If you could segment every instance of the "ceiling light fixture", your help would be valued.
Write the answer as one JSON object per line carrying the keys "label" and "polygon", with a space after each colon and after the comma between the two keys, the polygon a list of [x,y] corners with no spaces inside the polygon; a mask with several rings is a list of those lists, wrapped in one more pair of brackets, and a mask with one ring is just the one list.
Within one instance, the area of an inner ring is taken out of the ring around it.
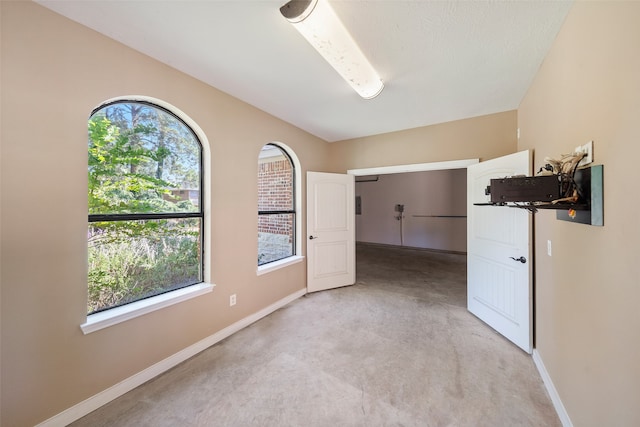
{"label": "ceiling light fixture", "polygon": [[369,99],[376,97],[384,87],[383,82],[368,61],[326,0],[291,0],[280,8],[280,12],[351,86],[362,98]]}

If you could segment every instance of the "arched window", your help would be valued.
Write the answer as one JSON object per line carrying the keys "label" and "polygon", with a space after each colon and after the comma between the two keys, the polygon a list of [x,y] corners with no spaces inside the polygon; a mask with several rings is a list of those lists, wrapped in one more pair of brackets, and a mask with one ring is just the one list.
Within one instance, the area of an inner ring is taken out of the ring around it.
{"label": "arched window", "polygon": [[258,266],[285,259],[296,255],[296,185],[296,173],[294,163],[290,155],[284,149],[274,144],[267,144],[261,150],[258,161]]}
{"label": "arched window", "polygon": [[145,101],[118,100],[101,106],[92,112],[88,124],[89,137],[88,152],[88,262],[88,315],[203,282],[203,197],[202,145],[193,130],[177,115],[165,108]]}

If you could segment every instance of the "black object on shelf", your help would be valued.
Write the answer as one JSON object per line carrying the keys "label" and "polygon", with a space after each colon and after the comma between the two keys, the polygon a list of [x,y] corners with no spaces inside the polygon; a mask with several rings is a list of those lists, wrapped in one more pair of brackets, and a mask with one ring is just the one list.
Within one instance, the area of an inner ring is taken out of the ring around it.
{"label": "black object on shelf", "polygon": [[550,202],[561,198],[561,180],[559,175],[548,175],[544,176],[522,177],[490,179],[490,185],[484,193],[490,194],[491,203],[518,202]]}
{"label": "black object on shelf", "polygon": [[485,194],[490,196],[490,203],[474,203],[478,206],[506,206],[526,209],[535,213],[538,209],[556,210],[557,219],[567,221],[600,226],[604,225],[603,216],[603,165],[596,165],[575,170],[573,174],[559,174],[536,176],[532,177],[520,176],[506,178],[490,179],[490,185],[485,189]]}

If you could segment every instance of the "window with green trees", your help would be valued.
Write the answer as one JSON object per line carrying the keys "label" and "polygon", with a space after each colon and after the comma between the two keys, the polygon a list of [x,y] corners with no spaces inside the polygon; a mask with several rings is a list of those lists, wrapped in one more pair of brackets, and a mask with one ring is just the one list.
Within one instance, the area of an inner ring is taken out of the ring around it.
{"label": "window with green trees", "polygon": [[192,129],[179,117],[162,107],[141,101],[118,101],[101,106],[91,114],[88,124],[88,315],[198,283],[203,281],[202,237],[203,233],[202,146]]}

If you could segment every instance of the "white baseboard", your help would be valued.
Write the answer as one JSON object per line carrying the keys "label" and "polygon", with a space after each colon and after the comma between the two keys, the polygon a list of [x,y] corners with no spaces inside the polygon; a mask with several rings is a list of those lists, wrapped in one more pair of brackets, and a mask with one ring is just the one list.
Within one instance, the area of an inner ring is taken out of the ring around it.
{"label": "white baseboard", "polygon": [[56,427],[65,426],[73,422],[152,379],[224,339],[306,294],[306,289],[302,289],[247,317],[200,341],[188,347],[136,374],[105,390],[40,423],[35,427]]}
{"label": "white baseboard", "polygon": [[562,424],[565,427],[574,427],[565,408],[546,368],[538,351],[534,349],[532,354],[533,360],[540,374],[543,381]]}

